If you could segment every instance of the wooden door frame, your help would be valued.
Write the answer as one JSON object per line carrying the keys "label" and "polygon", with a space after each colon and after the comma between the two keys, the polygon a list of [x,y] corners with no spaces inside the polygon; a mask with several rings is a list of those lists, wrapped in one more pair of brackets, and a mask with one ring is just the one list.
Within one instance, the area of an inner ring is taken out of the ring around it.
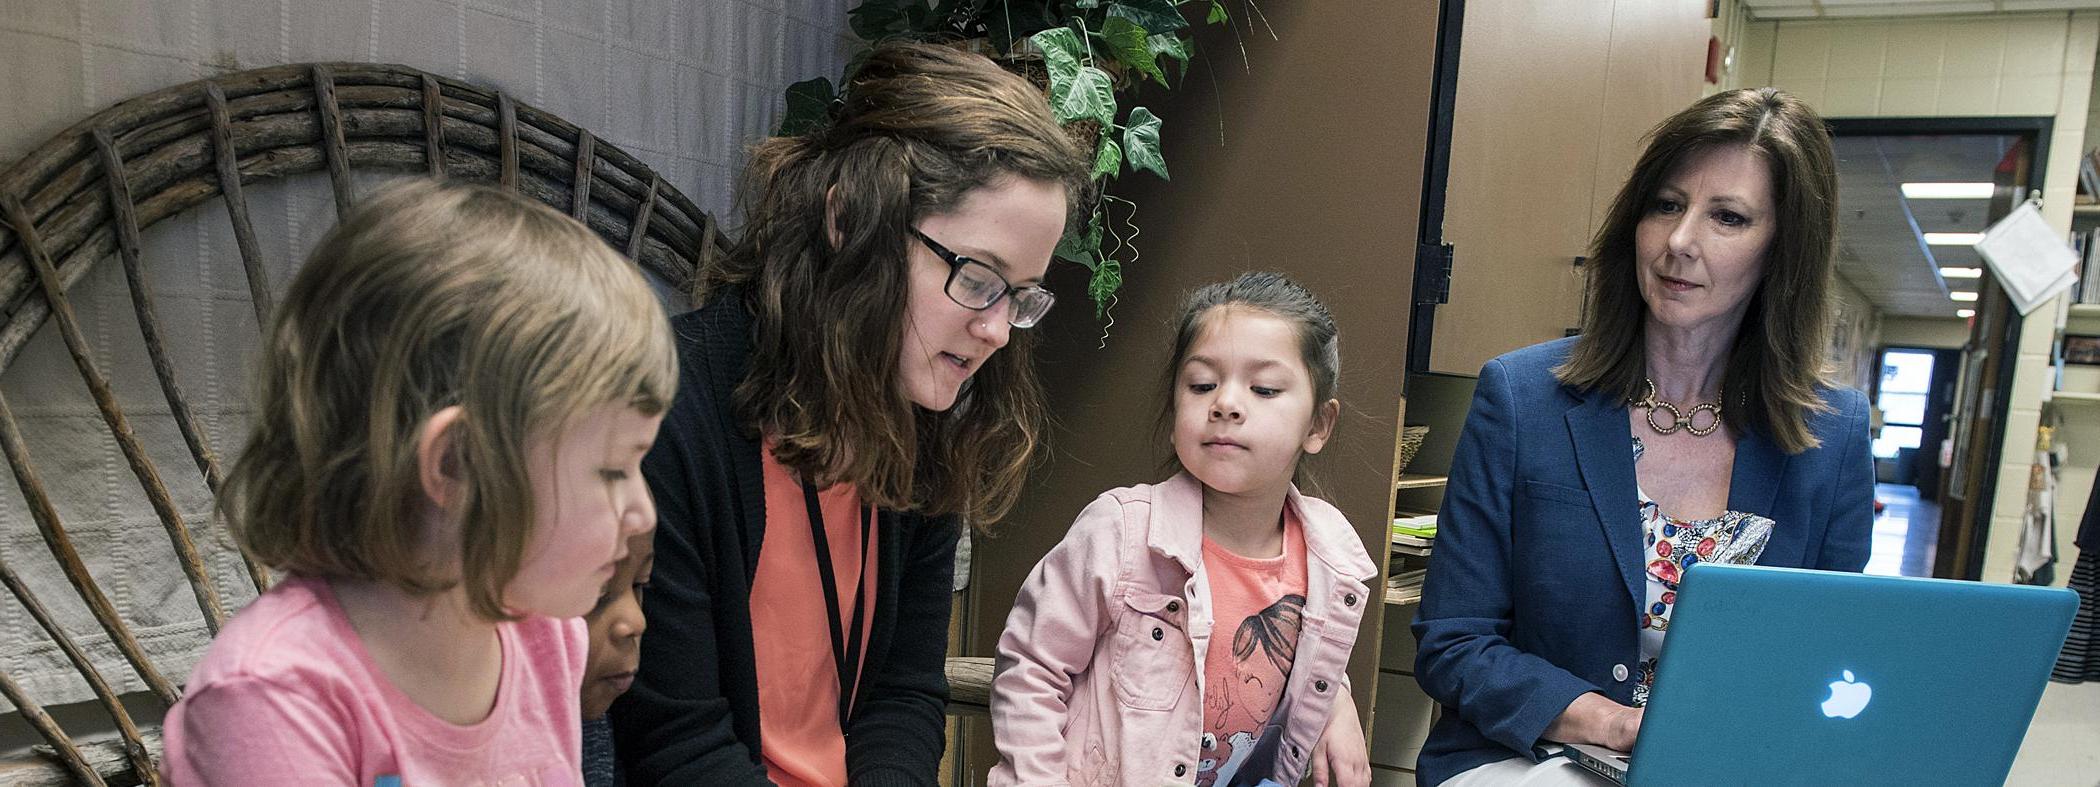
{"label": "wooden door frame", "polygon": [[1408,375],[1428,372],[1432,348],[1436,305],[1448,303],[1451,280],[1452,249],[1443,239],[1462,40],[1465,0],[1441,0],[1433,82],[1431,114],[1419,213],[1406,367]]}
{"label": "wooden door frame", "polygon": [[[1981,577],[1984,546],[1994,504],[2014,370],[2022,327],[2022,320],[2014,318],[2009,299],[1990,276],[1981,280],[1977,313],[1966,354],[1980,349],[1989,352],[1981,370],[1989,387],[1974,395],[1988,397],[1988,429],[1970,431],[1970,446],[1959,459],[1986,458],[1977,469],[1966,473],[1961,489],[1949,489],[1942,502],[1942,522],[1934,576],[1975,580]],[[1825,119],[1833,136],[1918,136],[1997,135],[2024,137],[2032,147],[2024,188],[2030,193],[2038,193],[2044,186],[2053,118],[2045,116],[2009,117],[1910,117]],[[2026,198],[2023,194],[2002,207],[2006,212]],[[1995,218],[2003,200],[1994,196],[1992,204]],[[2000,338],[1985,348],[1983,338],[1995,335]]]}

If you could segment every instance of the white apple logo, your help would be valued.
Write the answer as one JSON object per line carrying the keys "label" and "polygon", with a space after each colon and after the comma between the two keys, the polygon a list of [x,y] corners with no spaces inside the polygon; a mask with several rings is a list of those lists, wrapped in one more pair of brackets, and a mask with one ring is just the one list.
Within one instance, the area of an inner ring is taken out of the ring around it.
{"label": "white apple logo", "polygon": [[1849,670],[1844,670],[1842,681],[1830,682],[1829,687],[1831,696],[1821,704],[1821,710],[1826,717],[1851,719],[1858,715],[1868,704],[1872,695],[1872,689],[1868,684],[1855,681],[1854,674]]}

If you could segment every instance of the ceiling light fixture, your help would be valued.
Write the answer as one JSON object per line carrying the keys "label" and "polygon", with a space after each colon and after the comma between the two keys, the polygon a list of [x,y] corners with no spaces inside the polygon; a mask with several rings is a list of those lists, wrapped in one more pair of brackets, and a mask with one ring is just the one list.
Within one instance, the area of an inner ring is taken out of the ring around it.
{"label": "ceiling light fixture", "polygon": [[1972,279],[1981,277],[1983,269],[1975,267],[1943,267],[1938,270],[1944,279]]}
{"label": "ceiling light fixture", "polygon": [[1975,232],[1926,232],[1921,235],[1927,245],[1963,246],[1974,246],[1983,239],[1984,234]]}
{"label": "ceiling light fixture", "polygon": [[1977,300],[1978,296],[1976,292],[1966,291],[1955,291],[1950,293],[1950,297],[1953,301],[1962,302],[1973,302]]}
{"label": "ceiling light fixture", "polygon": [[1993,194],[1995,185],[1988,182],[1922,182],[1901,184],[1901,192],[1906,199],[1989,199]]}

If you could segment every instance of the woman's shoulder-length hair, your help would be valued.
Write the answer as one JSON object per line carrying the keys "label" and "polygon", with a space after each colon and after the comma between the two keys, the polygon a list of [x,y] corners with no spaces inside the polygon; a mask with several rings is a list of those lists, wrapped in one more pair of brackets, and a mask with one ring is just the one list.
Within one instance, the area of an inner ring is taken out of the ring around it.
{"label": "woman's shoulder-length hair", "polygon": [[1585,270],[1585,309],[1580,336],[1566,361],[1553,371],[1562,383],[1583,390],[1599,390],[1634,401],[1647,390],[1643,334],[1647,311],[1639,291],[1634,235],[1666,179],[1694,154],[1717,147],[1742,146],[1767,163],[1773,191],[1775,231],[1765,252],[1765,267],[1730,352],[1723,380],[1724,410],[1731,428],[1759,430],[1787,453],[1798,453],[1820,445],[1809,425],[1810,417],[1829,408],[1819,390],[1824,384],[1830,323],[1837,201],[1833,146],[1825,123],[1806,103],[1778,89],[1766,87],[1727,91],[1705,98],[1657,126],[1593,239]]}

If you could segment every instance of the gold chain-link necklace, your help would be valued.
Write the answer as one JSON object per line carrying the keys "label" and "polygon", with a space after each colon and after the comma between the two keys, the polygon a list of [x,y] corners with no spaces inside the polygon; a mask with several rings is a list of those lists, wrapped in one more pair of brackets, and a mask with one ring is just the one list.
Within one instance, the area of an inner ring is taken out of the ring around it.
{"label": "gold chain-link necklace", "polygon": [[[1698,404],[1687,412],[1667,401],[1661,400],[1657,394],[1657,388],[1651,379],[1646,379],[1647,393],[1643,399],[1630,402],[1630,406],[1645,408],[1647,412],[1644,420],[1658,434],[1671,434],[1682,428],[1695,436],[1704,437],[1716,431],[1722,423],[1721,400]],[[1668,424],[1659,424],[1655,418],[1658,409],[1667,410],[1671,416]],[[1695,423],[1695,419],[1704,410],[1712,419],[1702,427]]]}

